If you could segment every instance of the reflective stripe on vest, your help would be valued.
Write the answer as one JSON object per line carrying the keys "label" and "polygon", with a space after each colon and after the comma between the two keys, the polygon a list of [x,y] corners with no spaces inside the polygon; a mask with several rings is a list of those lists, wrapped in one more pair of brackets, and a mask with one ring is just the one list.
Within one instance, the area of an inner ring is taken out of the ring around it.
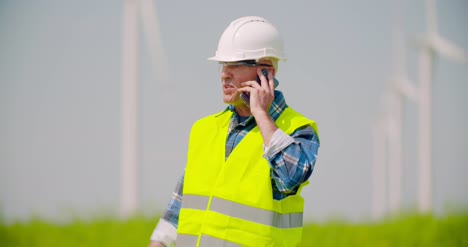
{"label": "reflective stripe on vest", "polygon": [[[204,235],[202,235],[200,241],[200,245],[198,246],[209,247],[240,247],[241,245],[227,241],[215,238],[210,236]],[[197,236],[181,234],[177,236],[176,246],[180,246],[184,247],[185,246],[189,247],[193,246],[197,246],[198,236]]]}
{"label": "reflective stripe on vest", "polygon": [[[215,197],[213,197],[211,203],[209,210],[217,212],[226,215],[257,223],[279,228],[289,228],[302,227],[303,223],[303,213],[294,213],[282,214],[275,212],[251,207]],[[188,208],[200,210],[207,210],[207,206],[210,198],[206,196],[188,195],[188,194],[183,197],[182,203],[184,208]]]}

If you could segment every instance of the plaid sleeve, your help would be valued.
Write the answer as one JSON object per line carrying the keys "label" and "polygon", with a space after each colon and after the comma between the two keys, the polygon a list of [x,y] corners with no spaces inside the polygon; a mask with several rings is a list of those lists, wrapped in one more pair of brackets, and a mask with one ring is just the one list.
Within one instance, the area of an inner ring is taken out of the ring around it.
{"label": "plaid sleeve", "polygon": [[271,172],[273,192],[274,193],[273,197],[278,200],[287,197],[288,195],[295,194],[300,184],[308,180],[314,168],[318,151],[320,145],[319,140],[313,129],[309,126],[306,126],[295,131],[291,136],[294,140],[282,150],[275,152],[267,158],[272,168]]}
{"label": "plaid sleeve", "polygon": [[184,178],[184,174],[182,174],[178,181],[177,185],[173,193],[172,194],[170,201],[162,218],[169,222],[172,225],[177,229],[178,225],[179,215],[182,203],[182,193]]}

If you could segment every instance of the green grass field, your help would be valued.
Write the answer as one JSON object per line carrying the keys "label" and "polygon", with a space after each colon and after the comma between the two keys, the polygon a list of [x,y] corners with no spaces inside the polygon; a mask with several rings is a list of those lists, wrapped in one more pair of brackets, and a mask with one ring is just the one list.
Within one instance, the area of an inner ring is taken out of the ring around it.
{"label": "green grass field", "polygon": [[[406,215],[384,220],[376,223],[364,223],[354,224],[343,221],[334,221],[318,224],[311,223],[307,224],[304,230],[303,246],[411,246],[468,246],[468,211],[467,213],[451,214],[441,217],[414,215]],[[32,220],[27,222],[8,224],[0,223],[0,247],[13,246],[43,247],[68,246],[147,246],[149,237],[157,221],[157,217],[149,218],[138,216],[125,221],[121,221],[114,219],[100,218],[90,221],[77,220],[63,225],[54,224],[41,220]]]}

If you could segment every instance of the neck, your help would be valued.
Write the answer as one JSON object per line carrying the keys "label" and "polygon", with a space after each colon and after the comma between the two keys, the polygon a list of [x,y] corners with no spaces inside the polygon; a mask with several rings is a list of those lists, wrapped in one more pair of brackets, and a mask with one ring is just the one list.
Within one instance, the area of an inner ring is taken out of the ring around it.
{"label": "neck", "polygon": [[251,116],[252,114],[249,107],[245,104],[241,104],[243,105],[238,105],[234,106],[236,113],[241,116],[246,117]]}

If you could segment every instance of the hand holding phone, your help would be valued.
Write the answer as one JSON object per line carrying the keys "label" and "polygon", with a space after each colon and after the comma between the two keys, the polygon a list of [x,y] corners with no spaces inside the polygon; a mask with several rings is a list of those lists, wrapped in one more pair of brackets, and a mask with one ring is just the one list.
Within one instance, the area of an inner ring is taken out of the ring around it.
{"label": "hand holding phone", "polygon": [[[250,94],[248,93],[242,93],[241,92],[240,97],[244,102],[247,106],[250,106]],[[263,68],[262,72],[265,77],[268,78],[268,70],[264,69]],[[275,78],[273,78],[274,80],[274,88],[275,88],[279,85],[279,81]],[[259,76],[257,74],[256,82],[261,85],[261,80]]]}

